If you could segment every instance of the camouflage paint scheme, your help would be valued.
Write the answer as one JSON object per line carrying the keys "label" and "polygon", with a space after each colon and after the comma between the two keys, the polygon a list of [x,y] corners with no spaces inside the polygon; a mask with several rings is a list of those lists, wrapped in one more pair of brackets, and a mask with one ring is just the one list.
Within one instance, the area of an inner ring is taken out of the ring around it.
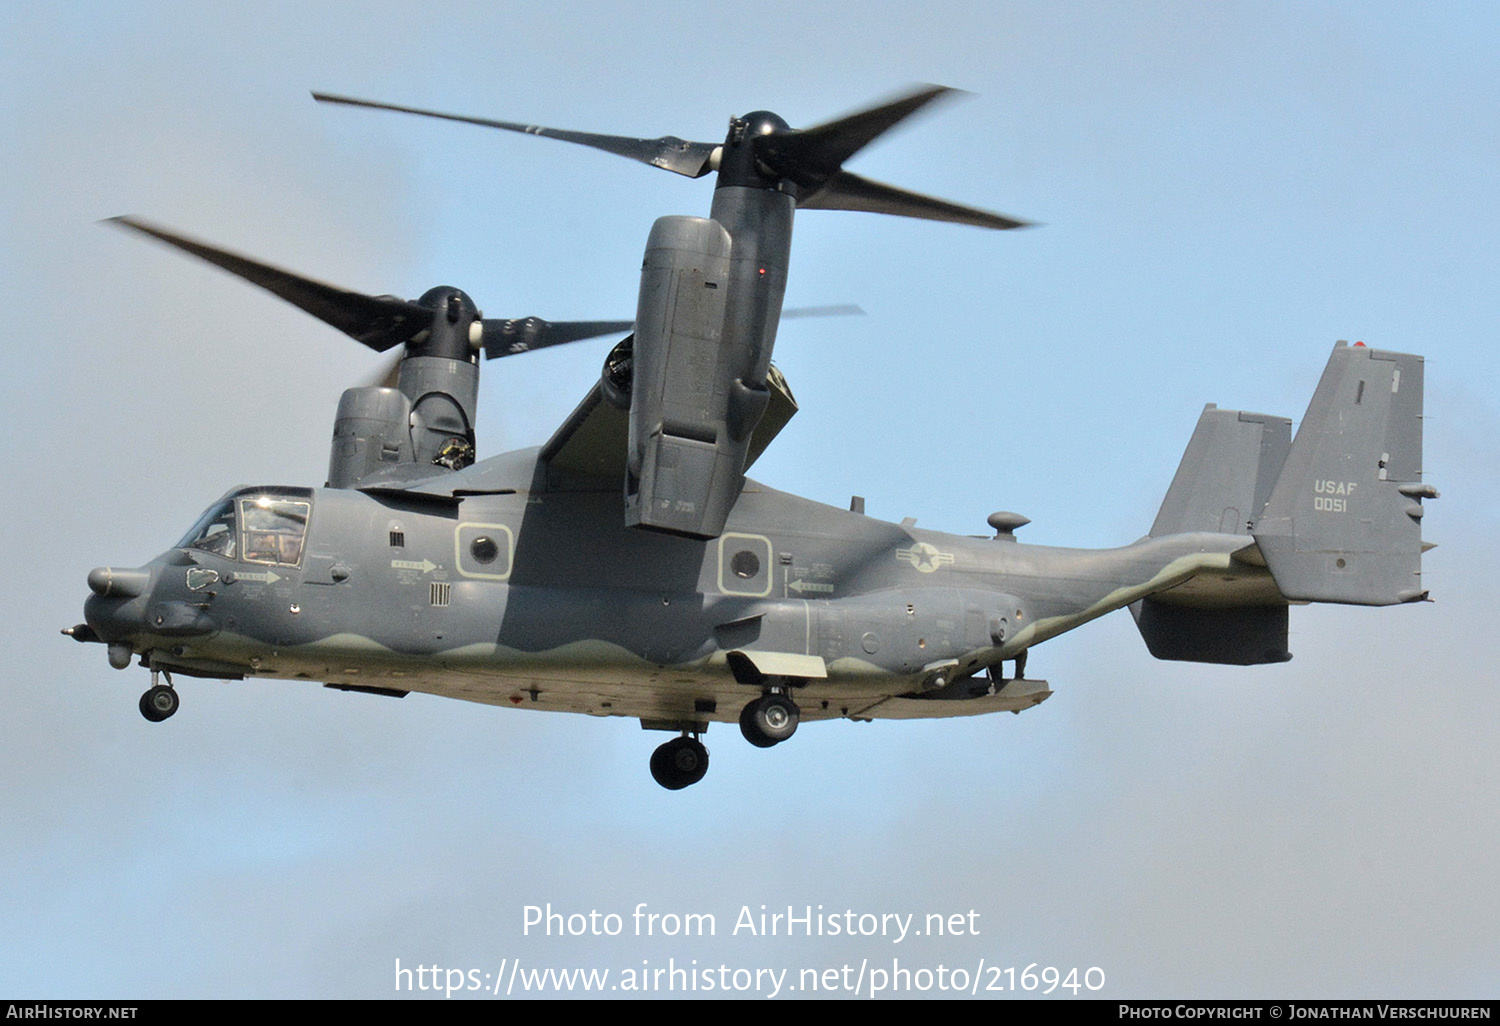
{"label": "camouflage paint scheme", "polygon": [[[804,719],[952,716],[1028,708],[1050,695],[1044,682],[990,677],[989,669],[1102,614],[1151,599],[1158,609],[1213,617],[1246,632],[1245,644],[1204,661],[1254,663],[1286,660],[1285,607],[1315,596],[1282,591],[1258,544],[1282,505],[1320,529],[1326,521],[1347,526],[1346,539],[1305,552],[1287,575],[1310,576],[1304,565],[1330,563],[1329,575],[1365,591],[1341,600],[1385,604],[1420,599],[1420,491],[1386,473],[1392,438],[1420,448],[1420,359],[1340,345],[1325,376],[1328,408],[1313,406],[1292,456],[1327,442],[1331,422],[1347,421],[1350,410],[1332,392],[1357,390],[1383,368],[1408,367],[1406,421],[1391,424],[1389,384],[1360,398],[1385,430],[1359,453],[1326,455],[1316,471],[1282,483],[1282,466],[1264,466],[1263,448],[1275,455],[1280,441],[1226,439],[1224,423],[1284,429],[1288,421],[1208,408],[1162,511],[1187,528],[1230,526],[1230,530],[1173,530],[1159,518],[1152,535],[1120,549],[1082,550],[1026,545],[1005,531],[992,538],[961,537],[883,522],[746,482],[723,534],[707,541],[630,528],[621,521],[621,494],[577,478],[552,484],[536,449],[507,454],[402,490],[249,488],[231,495],[306,498],[312,506],[298,565],[249,563],[195,548],[176,548],[149,564],[150,582],[136,597],[91,596],[86,619],[103,640],[127,644],[154,668],[207,676],[302,678],[341,685],[423,692],[495,704],[629,717],[675,727],[733,720],[767,677],[791,679]],[[1270,469],[1259,515],[1222,524],[1236,488],[1254,503],[1257,479]],[[1322,510],[1332,473],[1348,479],[1346,508]],[[475,557],[481,538],[498,543],[489,563]],[[760,672],[735,671],[733,653]]]}
{"label": "camouflage paint scheme", "polygon": [[[697,737],[711,721],[732,722],[759,748],[788,740],[799,720],[943,717],[1028,709],[1050,695],[1047,683],[1024,676],[1029,648],[1114,610],[1129,607],[1150,650],[1158,658],[1244,665],[1286,661],[1289,604],[1314,601],[1383,605],[1421,600],[1422,500],[1438,494],[1422,481],[1422,358],[1338,343],[1293,441],[1288,418],[1206,407],[1149,535],[1120,549],[1084,550],[1024,545],[1013,534],[1027,519],[1004,511],[989,517],[994,537],[959,537],[866,517],[768,489],[744,474],[797,408],[772,360],[796,208],[863,210],[1009,230],[1026,222],[871,182],[841,169],[859,148],[950,90],[929,86],[879,106],[801,131],[765,110],[732,119],[723,144],[571,133],[508,122],[455,118],[608,150],[691,178],[717,174],[710,217],[659,217],[648,240],[634,322],[574,322],[486,319],[462,291],[441,285],[414,301],[351,293],[125,217],[115,221],[205,259],[297,305],[378,352],[403,347],[386,385],[347,389],[335,420],[328,482],[323,488],[257,487],[232,490],[175,547],[140,569],[95,568],[83,623],[64,633],[108,646],[110,664],[123,669],[136,657],[154,676],[140,711],[161,721],[179,706],[170,676],[301,679],[397,697],[414,691],[498,705],[636,718],[646,727],[681,732],[652,756],[652,776],[673,790],[702,779],[709,755]],[[544,446],[473,462],[479,361],[629,328],[586,398]],[[432,113],[319,95],[322,101]]]}

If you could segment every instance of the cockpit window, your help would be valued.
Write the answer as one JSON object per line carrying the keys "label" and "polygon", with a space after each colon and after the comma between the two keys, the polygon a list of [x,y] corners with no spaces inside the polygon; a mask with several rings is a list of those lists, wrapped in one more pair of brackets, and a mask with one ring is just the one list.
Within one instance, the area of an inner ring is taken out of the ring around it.
{"label": "cockpit window", "polygon": [[257,563],[291,566],[300,565],[306,538],[310,511],[310,492],[304,491],[278,495],[256,489],[243,491],[209,508],[176,547],[209,552],[231,559]]}
{"label": "cockpit window", "polygon": [[227,500],[209,509],[199,520],[178,545],[179,548],[191,548],[210,552],[232,559],[236,557],[237,535],[233,500]]}
{"label": "cockpit window", "polygon": [[243,544],[241,558],[245,561],[293,566],[299,565],[306,536],[310,506],[310,502],[263,495],[244,497],[238,500]]}

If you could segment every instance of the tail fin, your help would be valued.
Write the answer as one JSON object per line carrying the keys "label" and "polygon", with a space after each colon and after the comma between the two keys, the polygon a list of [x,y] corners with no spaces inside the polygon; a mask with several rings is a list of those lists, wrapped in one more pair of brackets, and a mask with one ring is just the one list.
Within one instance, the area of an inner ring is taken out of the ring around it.
{"label": "tail fin", "polygon": [[1423,362],[1420,356],[1383,352],[1340,342],[1335,348],[1293,442],[1288,419],[1206,407],[1150,533],[1152,537],[1201,531],[1252,536],[1256,544],[1233,557],[1247,571],[1262,560],[1270,575],[1237,572],[1211,587],[1194,584],[1154,595],[1132,605],[1136,623],[1152,654],[1162,659],[1239,665],[1289,660],[1287,602],[1315,601],[1383,605],[1425,599],[1420,580],[1422,498],[1436,498],[1436,489],[1421,483]]}
{"label": "tail fin", "polygon": [[1425,599],[1420,577],[1422,499],[1438,496],[1434,488],[1421,482],[1423,389],[1423,357],[1337,343],[1264,509],[1251,531],[1280,592],[1289,600],[1384,605]]}
{"label": "tail fin", "polygon": [[[1197,532],[1244,535],[1248,546],[1249,528],[1264,508],[1291,445],[1291,421],[1285,418],[1218,408],[1210,403],[1203,411],[1150,532],[1151,537]],[[1242,665],[1288,661],[1288,610],[1271,588],[1238,582],[1212,590],[1194,587],[1147,598],[1130,607],[1150,652],[1158,659]]]}
{"label": "tail fin", "polygon": [[1249,534],[1249,526],[1264,508],[1291,444],[1290,419],[1218,408],[1213,404],[1206,405],[1150,532],[1152,537],[1201,531],[1230,534]]}

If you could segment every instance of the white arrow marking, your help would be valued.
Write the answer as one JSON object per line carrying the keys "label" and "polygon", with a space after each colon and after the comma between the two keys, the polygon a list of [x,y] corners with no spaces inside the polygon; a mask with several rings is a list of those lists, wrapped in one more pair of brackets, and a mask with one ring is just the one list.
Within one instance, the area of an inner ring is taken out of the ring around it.
{"label": "white arrow marking", "polygon": [[806,582],[800,580],[789,583],[788,588],[799,593],[805,592],[822,593],[826,593],[831,594],[835,590],[833,585],[810,582]]}

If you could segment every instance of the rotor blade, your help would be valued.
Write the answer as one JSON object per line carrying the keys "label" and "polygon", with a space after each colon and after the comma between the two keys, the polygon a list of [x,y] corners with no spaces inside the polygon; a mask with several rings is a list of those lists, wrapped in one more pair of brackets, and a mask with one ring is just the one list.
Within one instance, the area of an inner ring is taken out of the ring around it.
{"label": "rotor blade", "polygon": [[803,184],[818,184],[837,172],[844,162],[873,140],[916,112],[942,97],[953,95],[960,91],[940,86],[925,86],[907,95],[877,106],[814,127],[758,137],[755,141],[757,157]]}
{"label": "rotor blade", "polygon": [[520,123],[451,114],[392,104],[314,92],[313,99],[321,102],[407,113],[556,139],[594,148],[692,178],[699,178],[712,170],[710,158],[717,144],[694,142],[672,136],[648,139],[578,132]]}
{"label": "rotor blade", "polygon": [[855,175],[845,171],[838,171],[819,188],[799,195],[797,206],[806,209],[830,209],[863,211],[964,224],[1000,230],[1030,227],[1033,223],[911,192]]}
{"label": "rotor blade", "polygon": [[383,359],[377,370],[366,377],[362,383],[364,387],[398,388],[399,372],[405,357],[404,351]]}
{"label": "rotor blade", "polygon": [[[535,317],[516,319],[486,319],[482,321],[481,341],[488,360],[634,329],[634,321],[597,321],[551,322]],[[789,319],[831,316],[864,315],[863,308],[850,304],[792,308],[781,311],[781,319]]]}
{"label": "rotor blade", "polygon": [[486,319],[482,321],[481,341],[488,360],[604,335],[628,331],[634,328],[634,321],[583,321],[549,322],[540,318],[530,317],[518,319]]}
{"label": "rotor blade", "polygon": [[403,343],[430,326],[434,314],[431,309],[391,296],[369,296],[322,283],[176,234],[136,218],[122,216],[110,218],[108,222],[148,235],[200,258],[266,290],[341,331],[370,348],[381,352]]}
{"label": "rotor blade", "polygon": [[857,305],[851,304],[841,304],[816,307],[804,307],[785,309],[781,312],[781,320],[791,319],[836,316],[865,316],[865,311]]}

